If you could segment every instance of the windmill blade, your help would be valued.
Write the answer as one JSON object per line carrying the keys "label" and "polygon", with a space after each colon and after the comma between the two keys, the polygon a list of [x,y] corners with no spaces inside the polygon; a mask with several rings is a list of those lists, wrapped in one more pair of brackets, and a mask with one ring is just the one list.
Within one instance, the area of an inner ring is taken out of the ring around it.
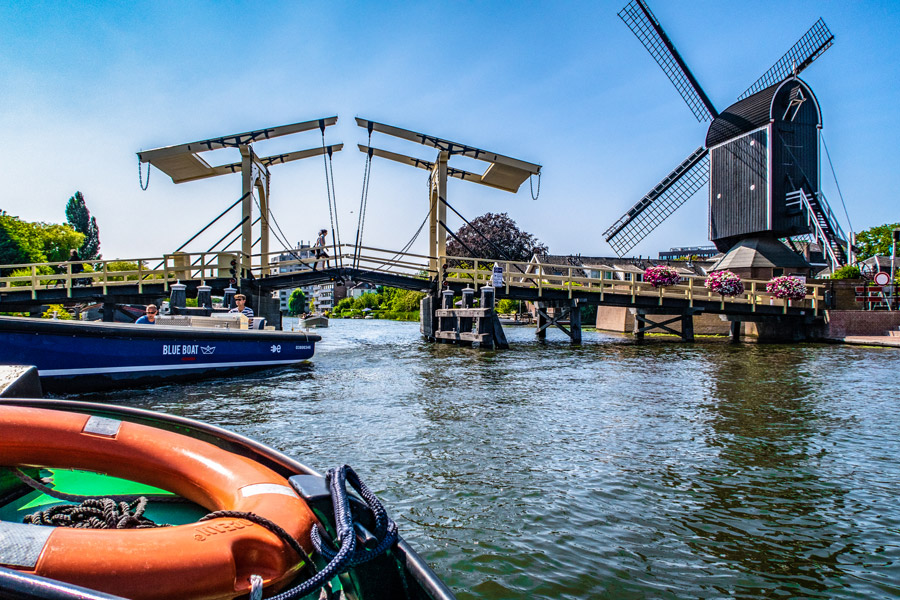
{"label": "windmill blade", "polygon": [[633,0],[621,10],[618,15],[645,47],[666,74],[699,122],[711,121],[719,115],[711,102],[644,1],[640,0]]}
{"label": "windmill blade", "polygon": [[709,181],[709,166],[708,149],[701,147],[696,150],[649,192],[603,234],[605,238],[620,258],[642,240]]}
{"label": "windmill blade", "polygon": [[737,99],[740,100],[783,80],[795,73],[799,74],[830,47],[833,43],[834,37],[821,17],[776,63]]}

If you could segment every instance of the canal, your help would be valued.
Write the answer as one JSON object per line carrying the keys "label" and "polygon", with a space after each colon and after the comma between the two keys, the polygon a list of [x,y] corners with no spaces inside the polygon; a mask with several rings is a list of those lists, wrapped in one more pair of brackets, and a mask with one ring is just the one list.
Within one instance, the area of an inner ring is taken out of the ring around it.
{"label": "canal", "polygon": [[626,338],[585,331],[585,345],[572,348],[561,332],[551,332],[546,342],[534,341],[534,328],[506,328],[512,349],[493,352],[422,343],[417,324],[366,320],[333,320],[310,363],[271,374],[84,397],[151,409],[208,421],[262,441],[321,471],[349,463],[382,498],[407,539],[462,599],[698,598],[892,598],[900,595],[900,410],[900,350],[824,345],[735,345],[704,339],[692,346],[653,338],[639,347]]}

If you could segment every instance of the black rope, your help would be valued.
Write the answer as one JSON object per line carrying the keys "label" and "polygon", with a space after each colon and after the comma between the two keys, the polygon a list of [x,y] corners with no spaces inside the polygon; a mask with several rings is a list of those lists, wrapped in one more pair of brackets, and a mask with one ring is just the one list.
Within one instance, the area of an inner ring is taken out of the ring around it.
{"label": "black rope", "polygon": [[78,505],[60,505],[25,516],[23,522],[27,524],[75,528],[104,529],[139,529],[163,527],[168,526],[155,523],[142,515],[147,507],[148,501],[147,497],[140,497],[130,503],[115,501],[111,498],[91,498]]}
{"label": "black rope", "polygon": [[[326,548],[322,541],[318,526],[314,527],[311,533],[312,541],[318,552],[330,557],[330,563],[310,579],[291,589],[274,596],[269,600],[294,600],[312,593],[336,576],[354,566],[371,560],[395,545],[398,539],[397,528],[373,493],[361,482],[351,467],[345,465],[328,471],[326,478],[331,493],[335,525],[340,546],[336,552]],[[379,540],[374,549],[357,551],[353,520],[346,489],[347,480],[356,489],[374,514],[376,525],[374,533]]]}

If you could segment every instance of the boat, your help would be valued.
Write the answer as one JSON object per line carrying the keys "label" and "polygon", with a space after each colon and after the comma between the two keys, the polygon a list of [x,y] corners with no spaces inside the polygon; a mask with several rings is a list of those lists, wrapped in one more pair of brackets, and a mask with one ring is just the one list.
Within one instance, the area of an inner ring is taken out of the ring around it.
{"label": "boat", "polygon": [[299,326],[304,329],[319,328],[327,328],[329,324],[329,318],[321,313],[299,319]]}
{"label": "boat", "polygon": [[247,318],[237,313],[227,313],[214,317],[188,316],[159,317],[156,325],[146,325],[0,316],[0,364],[33,365],[37,367],[45,391],[73,392],[165,383],[192,378],[227,375],[299,363],[312,357],[320,336],[308,333],[242,328],[247,326]]}
{"label": "boat", "polygon": [[0,598],[164,600],[223,600],[270,597],[287,598],[314,597],[371,599],[454,600],[454,594],[398,533],[383,506],[352,469],[345,465],[322,474],[271,448],[221,428],[185,418],[134,408],[68,400],[0,398],[0,555]]}
{"label": "boat", "polygon": [[534,324],[533,318],[528,312],[523,314],[503,315],[498,317],[500,324],[505,326],[526,325],[530,325]]}

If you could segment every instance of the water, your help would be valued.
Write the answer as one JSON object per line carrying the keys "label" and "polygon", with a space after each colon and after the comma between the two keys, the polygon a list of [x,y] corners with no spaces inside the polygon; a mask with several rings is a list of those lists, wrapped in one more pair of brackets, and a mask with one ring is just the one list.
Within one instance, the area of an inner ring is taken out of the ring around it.
{"label": "water", "polygon": [[322,471],[342,463],[350,463],[385,502],[406,538],[462,599],[591,598],[894,598],[900,596],[900,507],[895,499],[900,486],[898,389],[900,353],[897,349],[815,345],[781,346],[733,345],[705,339],[693,345],[655,339],[640,347],[623,338],[585,331],[585,345],[572,348],[562,332],[551,332],[546,343],[535,342],[533,328],[506,328],[512,350],[493,352],[422,343],[416,323],[333,320],[310,364],[265,375],[88,397],[187,416],[220,425],[271,445]]}

